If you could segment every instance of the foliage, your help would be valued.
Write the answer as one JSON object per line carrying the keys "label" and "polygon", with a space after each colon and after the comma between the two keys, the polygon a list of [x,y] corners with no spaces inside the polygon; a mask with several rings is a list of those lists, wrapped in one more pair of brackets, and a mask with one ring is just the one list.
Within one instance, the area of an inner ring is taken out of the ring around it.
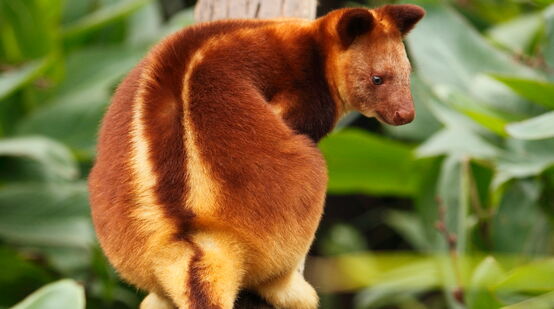
{"label": "foliage", "polygon": [[[427,15],[406,40],[414,68],[412,88],[418,114],[414,123],[401,127],[381,126],[373,130],[349,127],[337,130],[319,144],[329,164],[330,195],[359,194],[408,202],[413,208],[389,210],[376,225],[392,228],[410,251],[392,252],[368,251],[365,219],[348,222],[332,222],[322,230],[315,245],[321,255],[308,261],[308,276],[322,292],[322,306],[337,309],[338,293],[355,293],[354,308],[505,308],[551,308],[554,304],[554,192],[554,6],[545,1],[505,2],[475,0],[454,2],[412,1],[425,7]],[[163,23],[157,2],[145,0],[84,0],[78,1],[42,0],[0,0],[0,221],[0,260],[7,270],[0,277],[0,307],[29,308],[84,307],[83,290],[90,308],[136,308],[141,295],[118,280],[97,246],[90,221],[85,180],[93,160],[97,127],[117,83],[157,39],[192,22],[190,10],[182,11]],[[50,284],[20,301],[38,287],[61,278],[73,278]]]}
{"label": "foliage", "polygon": [[13,309],[39,309],[75,308],[85,308],[85,300],[83,288],[73,281],[67,279],[46,285],[32,294],[24,300],[13,307]]}
{"label": "foliage", "polygon": [[82,287],[70,281],[62,281],[39,290],[14,308],[84,308],[83,286],[87,296],[87,303],[92,307],[136,307],[141,297],[139,293],[119,281],[101,253],[95,240],[89,213],[88,198],[85,180],[93,159],[97,129],[110,97],[117,84],[145,53],[152,44],[168,33],[192,22],[192,11],[184,11],[163,24],[158,4],[149,0],[101,1],[92,0],[72,1],[46,0],[28,0],[22,1],[0,0],[0,110],[0,259],[9,271],[0,274],[0,308],[11,306],[42,285],[57,278],[70,277],[78,281]]}
{"label": "foliage", "polygon": [[[433,174],[433,163],[423,165],[412,173],[421,174],[428,173],[428,177],[419,177],[412,195],[416,208],[400,214],[393,212],[388,224],[404,237],[421,256],[410,254],[399,261],[390,269],[385,266],[397,257],[377,252],[361,255],[346,251],[336,257],[315,263],[312,272],[316,274],[333,272],[334,284],[327,284],[328,291],[361,290],[355,300],[355,308],[373,308],[395,304],[401,308],[423,308],[431,305],[414,296],[441,289],[446,303],[435,308],[551,308],[553,285],[553,233],[552,166],[554,162],[553,146],[554,70],[549,59],[554,54],[544,52],[552,43],[553,5],[541,7],[499,23],[493,18],[480,32],[459,13],[470,14],[469,8],[480,3],[472,0],[466,8],[455,8],[442,2],[418,1],[426,9],[427,15],[407,38],[411,58],[415,68],[412,86],[418,112],[415,122],[401,128],[384,128],[386,134],[415,147],[415,158],[406,157],[399,167],[388,172],[383,180],[401,170],[403,165],[416,165],[424,159],[434,161],[440,168]],[[391,150],[375,146],[368,157],[368,166],[390,166],[387,154]],[[322,147],[330,161],[341,152]],[[343,130],[332,135],[328,140],[341,139],[351,131]],[[362,140],[374,141],[374,135],[360,132]],[[375,194],[390,194],[377,191],[378,185],[363,191]],[[361,155],[366,152],[362,147],[355,147],[353,151]],[[350,168],[354,169],[361,163],[354,159]],[[363,185],[372,184],[366,178]],[[529,10],[522,5],[518,10]]]}

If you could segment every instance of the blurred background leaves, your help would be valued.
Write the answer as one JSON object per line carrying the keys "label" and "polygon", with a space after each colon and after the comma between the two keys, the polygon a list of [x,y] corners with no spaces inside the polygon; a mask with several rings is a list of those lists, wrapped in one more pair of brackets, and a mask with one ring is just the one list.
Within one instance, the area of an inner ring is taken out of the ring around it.
{"label": "blurred background leaves", "polygon": [[[413,0],[426,9],[427,15],[407,38],[407,46],[413,66],[412,89],[417,111],[416,121],[403,127],[388,127],[355,114],[347,116],[339,128],[319,144],[328,162],[330,181],[326,212],[308,262],[307,276],[321,292],[322,308],[465,308],[554,308],[554,93],[554,5],[548,0],[512,1],[467,0],[453,1]],[[0,308],[85,308],[116,308],[136,308],[143,295],[120,281],[103,256],[95,240],[90,220],[85,180],[94,159],[96,130],[116,85],[154,43],[166,35],[193,22],[191,7],[195,1],[156,0],[0,0],[0,260],[5,269],[0,274]],[[321,1],[320,12],[346,5],[380,5],[391,1],[349,2]]]}

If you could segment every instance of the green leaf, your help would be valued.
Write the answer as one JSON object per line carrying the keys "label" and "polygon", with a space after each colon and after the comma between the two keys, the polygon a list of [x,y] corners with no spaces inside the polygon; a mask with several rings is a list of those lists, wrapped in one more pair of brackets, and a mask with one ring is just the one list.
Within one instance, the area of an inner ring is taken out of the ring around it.
{"label": "green leaf", "polygon": [[440,169],[442,164],[441,159],[437,158],[432,160],[429,168],[425,170],[415,201],[414,206],[417,217],[420,221],[421,226],[424,231],[428,250],[439,250],[443,248],[440,236],[437,232],[435,225],[439,214],[436,200],[437,194],[437,183],[440,176]]}
{"label": "green leaf", "polygon": [[77,165],[70,151],[62,144],[48,138],[36,136],[37,137],[19,137],[0,140],[0,156],[5,156],[30,159],[38,162],[46,178],[52,180],[74,180],[79,174]]}
{"label": "green leaf", "polygon": [[109,98],[119,80],[138,62],[144,51],[135,47],[110,47],[108,48],[91,48],[72,54],[67,60],[67,69],[66,78],[51,96],[48,102],[20,122],[17,129],[18,134],[42,134],[60,140],[76,151],[80,158],[89,159],[93,157],[97,131],[100,121],[109,102]]}
{"label": "green leaf", "polygon": [[417,66],[417,71],[424,80],[435,85],[444,84],[455,86],[457,90],[471,93],[474,86],[473,80],[480,72],[490,72],[528,76],[537,75],[532,70],[516,63],[506,54],[494,48],[472,27],[457,13],[446,5],[416,0],[415,4],[421,4],[426,10],[426,15],[413,31],[407,37],[412,57]]}
{"label": "green leaf", "polygon": [[472,81],[473,87],[470,92],[471,96],[486,107],[517,118],[516,120],[521,120],[530,116],[534,116],[544,112],[544,108],[541,106],[528,101],[528,100],[515,93],[507,86],[501,82],[495,79],[486,73],[481,73]]}
{"label": "green leaf", "polygon": [[445,226],[450,233],[456,234],[457,240],[456,248],[459,255],[464,255],[467,248],[467,237],[470,228],[468,216],[469,216],[469,199],[468,176],[469,163],[467,158],[452,155],[447,157],[443,162],[440,177],[437,186],[438,193],[444,207]]}
{"label": "green leaf", "polygon": [[519,267],[510,271],[506,278],[497,284],[494,288],[497,290],[510,290],[524,292],[549,292],[554,290],[554,259],[545,259],[547,260],[538,261]]}
{"label": "green leaf", "polygon": [[503,307],[500,309],[550,309],[554,307],[554,292],[549,292],[551,293],[546,293],[541,295],[510,306]]}
{"label": "green leaf", "polygon": [[494,73],[526,77],[539,78],[542,74],[514,61],[512,57],[506,53],[495,48],[487,41],[465,20],[455,11],[441,1],[432,2],[424,0],[414,2],[423,6],[427,13],[407,38],[409,44],[411,58],[417,73],[423,80],[434,88],[440,85],[445,85],[497,110],[516,115],[516,112],[528,111],[532,105],[520,98],[501,83],[491,79],[483,81],[483,74]]}
{"label": "green leaf", "polygon": [[37,263],[35,263],[25,256],[25,252],[19,253],[12,249],[2,246],[0,249],[0,265],[10,266],[4,268],[0,274],[0,289],[3,293],[0,293],[0,306],[7,306],[12,305],[19,301],[36,289],[45,284],[53,280],[53,276],[47,270]]}
{"label": "green leaf", "polygon": [[500,154],[501,150],[478,135],[466,130],[456,128],[454,129],[442,129],[421,145],[416,152],[419,157],[428,157],[442,155],[450,155],[467,156],[472,158],[485,159],[491,159],[495,158]]}
{"label": "green leaf", "polygon": [[[396,288],[393,286],[381,286],[377,285],[367,289],[365,289],[355,295],[354,301],[355,307],[353,308],[360,308],[367,309],[387,307],[394,305],[398,305],[406,300],[415,296],[423,291],[415,290],[405,290]],[[403,306],[401,305],[396,308],[411,308],[411,306]],[[425,308],[420,306],[414,308]],[[336,308],[340,306],[335,306],[331,308]]]}
{"label": "green leaf", "polygon": [[66,59],[66,71],[65,78],[61,84],[55,89],[49,100],[54,102],[69,101],[73,101],[91,97],[98,98],[103,98],[106,93],[109,94],[113,91],[117,82],[123,78],[125,74],[137,64],[146,52],[146,48],[131,47],[127,46],[104,46],[100,47],[90,47],[71,54]]}
{"label": "green leaf", "polygon": [[554,68],[554,5],[550,5],[546,10],[545,8],[544,15],[546,20],[545,31],[545,36],[544,49],[543,54],[547,63],[551,69]]}
{"label": "green leaf", "polygon": [[351,225],[343,224],[333,224],[330,228],[322,237],[319,242],[319,248],[325,256],[329,256],[349,253],[353,253],[367,250],[366,242],[362,234]]}
{"label": "green leaf", "polygon": [[92,244],[94,237],[90,220],[86,184],[80,182],[73,184],[27,184],[3,186],[0,190],[0,237],[10,242],[24,245],[43,246],[53,246],[87,248]]}
{"label": "green leaf", "polygon": [[49,265],[59,273],[68,276],[75,276],[81,274],[86,269],[91,268],[91,250],[98,244],[89,244],[85,246],[76,247],[78,246],[62,246],[57,244],[52,246],[47,245],[47,246],[42,245],[35,248],[36,252],[35,254],[40,254],[40,256],[47,260]]}
{"label": "green leaf", "polygon": [[73,1],[69,2],[65,1],[62,12],[61,21],[62,25],[70,24],[83,17],[96,6],[95,3],[96,0],[83,0],[79,1]]}
{"label": "green leaf", "polygon": [[514,118],[506,114],[487,107],[485,104],[480,103],[458,91],[445,87],[438,87],[435,91],[440,98],[456,110],[467,116],[483,127],[501,136],[506,136],[505,127],[509,120]]}
{"label": "green leaf", "polygon": [[[487,133],[488,131],[469,117],[463,114],[462,112],[455,109],[449,103],[439,99],[438,94],[444,93],[443,89],[448,89],[452,91],[451,87],[444,85],[435,86],[433,89],[419,78],[414,80],[418,90],[422,95],[423,100],[431,113],[436,119],[446,127],[458,130],[468,131],[468,133],[474,132],[479,133]],[[435,126],[435,129],[429,133],[434,134],[437,130],[439,126]]]}
{"label": "green leaf", "polygon": [[407,241],[418,250],[425,250],[430,248],[426,233],[423,227],[419,218],[414,214],[410,212],[402,211],[389,211],[385,219],[386,224],[393,228],[398,233]]}
{"label": "green leaf", "polygon": [[554,109],[554,83],[551,83],[538,80],[525,79],[520,77],[516,77],[500,75],[490,75],[494,78],[511,88],[514,92],[535,103],[550,109]]}
{"label": "green leaf", "polygon": [[0,47],[0,58],[10,63],[19,63],[26,60],[39,58],[55,51],[57,42],[58,32],[58,25],[61,6],[61,0],[28,0],[22,1],[0,0]]}
{"label": "green leaf", "polygon": [[506,128],[507,131],[512,137],[520,139],[532,140],[550,138],[554,137],[554,110],[553,112],[549,112],[539,116],[519,122],[509,124]]}
{"label": "green leaf", "polygon": [[[443,236],[441,240],[442,246],[439,247],[445,256],[456,254],[459,257],[464,257],[470,249],[469,238],[473,225],[472,221],[469,216],[469,158],[452,155],[445,158],[442,164],[440,176],[437,185],[437,192],[440,200],[438,212],[444,214],[438,218],[450,235],[454,234],[456,238],[456,244],[454,249],[450,247],[450,237]],[[468,270],[465,264],[461,259],[453,258],[449,259],[437,257],[437,263],[442,275],[442,286],[449,308],[463,308],[457,300],[455,300],[452,291],[462,286],[467,282]]]}
{"label": "green leaf", "polygon": [[151,2],[141,8],[135,13],[130,16],[128,22],[128,34],[126,40],[128,42],[132,45],[137,45],[154,42],[164,36],[160,35],[162,24],[162,17],[161,15],[162,9],[159,2]]}
{"label": "green leaf", "polygon": [[5,98],[12,94],[19,89],[32,81],[41,75],[52,63],[53,57],[47,57],[42,59],[33,61],[28,63],[21,67],[15,70],[5,72],[0,75],[0,100]]}
{"label": "green leaf", "polygon": [[548,253],[548,240],[551,235],[548,231],[549,227],[548,223],[545,219],[538,202],[542,188],[541,183],[534,179],[527,179],[511,182],[505,189],[504,194],[497,208],[497,212],[490,224],[490,235],[492,247],[495,252],[531,255],[539,255]]}
{"label": "green leaf", "polygon": [[162,29],[160,36],[165,36],[170,34],[185,27],[194,23],[194,8],[190,8],[181,11],[172,16],[170,20],[166,23]]}
{"label": "green leaf", "polygon": [[393,253],[365,252],[346,254],[333,257],[317,258],[311,258],[309,262],[311,267],[307,268],[307,276],[325,292],[350,291],[364,287],[389,290],[397,293],[405,291],[416,292],[435,288],[439,285],[442,278],[434,258],[418,254],[397,252]]}
{"label": "green leaf", "polygon": [[44,107],[29,117],[20,122],[19,131],[20,134],[35,134],[39,132],[52,138],[59,140],[74,150],[79,160],[84,161],[92,159],[94,155],[94,151],[96,143],[96,138],[101,119],[109,102],[109,98],[107,95],[102,99],[91,98],[80,101],[68,102],[63,102]]}
{"label": "green leaf", "polygon": [[67,309],[85,309],[85,296],[83,287],[74,281],[73,280],[65,279],[47,285],[33,293],[20,303],[10,309],[58,309],[62,308]]}
{"label": "green leaf", "polygon": [[413,195],[416,191],[419,181],[418,165],[414,160],[410,147],[361,130],[347,129],[334,133],[322,140],[319,146],[327,161],[329,172],[329,193],[348,193],[359,192],[384,195],[399,195],[406,196]]}
{"label": "green leaf", "polygon": [[90,14],[67,26],[63,30],[63,36],[66,38],[70,38],[102,27],[112,22],[125,17],[137,10],[144,5],[145,5],[152,0],[123,0],[102,8]]}
{"label": "green leaf", "polygon": [[543,19],[542,12],[530,13],[532,14],[523,15],[504,23],[499,24],[495,26],[486,33],[496,42],[508,48],[514,52],[520,54],[532,52],[532,46],[543,25]]}
{"label": "green leaf", "polygon": [[538,175],[554,164],[554,154],[551,149],[554,149],[554,138],[549,139],[535,140],[525,140],[507,139],[505,142],[506,151],[502,152],[497,161],[497,173],[493,182],[493,187],[497,187],[509,180],[513,178],[521,178]]}
{"label": "green leaf", "polygon": [[502,305],[495,296],[491,288],[505,276],[505,273],[494,257],[488,256],[476,267],[473,273],[466,298],[467,307],[470,309],[481,309],[485,308],[490,309],[496,309],[502,307]]}

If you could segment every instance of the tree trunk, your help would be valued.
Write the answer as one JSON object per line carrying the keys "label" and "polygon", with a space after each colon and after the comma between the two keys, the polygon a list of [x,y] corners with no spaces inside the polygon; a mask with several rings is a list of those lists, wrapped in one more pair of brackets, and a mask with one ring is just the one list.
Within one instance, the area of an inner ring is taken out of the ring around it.
{"label": "tree trunk", "polygon": [[[198,0],[195,9],[195,18],[196,22],[206,22],[220,19],[239,18],[267,18],[290,17],[310,19],[314,19],[316,15],[317,0]],[[250,292],[242,291],[239,295],[235,303],[234,309],[275,309],[258,296]]]}

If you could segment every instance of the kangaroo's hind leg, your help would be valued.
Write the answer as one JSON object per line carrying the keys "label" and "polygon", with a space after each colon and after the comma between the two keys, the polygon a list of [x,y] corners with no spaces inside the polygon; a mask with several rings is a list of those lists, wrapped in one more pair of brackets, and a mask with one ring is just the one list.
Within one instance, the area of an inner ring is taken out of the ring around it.
{"label": "kangaroo's hind leg", "polygon": [[[186,247],[179,256],[172,255],[156,259],[155,276],[163,292],[173,303],[177,307],[181,309],[232,309],[242,281],[243,275],[242,254],[238,244],[222,233],[210,232],[198,232],[188,239],[180,241],[177,247]],[[145,306],[151,300],[149,295],[144,301]],[[156,300],[163,301],[163,297],[158,296]]]}
{"label": "kangaroo's hind leg", "polygon": [[139,309],[173,309],[175,308],[172,302],[168,299],[160,296],[155,293],[149,293],[141,303]]}
{"label": "kangaroo's hind leg", "polygon": [[317,294],[313,287],[305,280],[302,274],[297,268],[287,273],[259,286],[257,290],[260,295],[270,303],[281,309],[316,309],[318,306],[319,299]]}

